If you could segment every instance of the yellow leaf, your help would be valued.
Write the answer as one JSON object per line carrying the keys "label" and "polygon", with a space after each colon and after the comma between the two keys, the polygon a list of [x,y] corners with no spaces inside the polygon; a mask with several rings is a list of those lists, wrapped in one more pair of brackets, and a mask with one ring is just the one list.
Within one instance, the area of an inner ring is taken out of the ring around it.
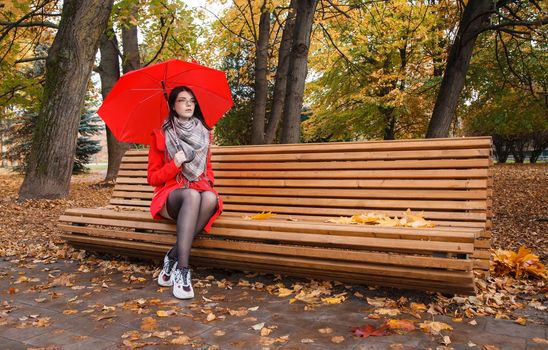
{"label": "yellow leaf", "polygon": [[427,308],[425,304],[420,303],[416,303],[412,302],[410,305],[411,309],[415,312],[422,312],[427,310]]}
{"label": "yellow leaf", "polygon": [[382,315],[392,316],[396,316],[400,314],[401,313],[399,309],[394,309],[380,308],[382,309],[377,309],[376,308],[375,313]]}
{"label": "yellow leaf", "polygon": [[217,318],[215,314],[211,313],[210,312],[207,316],[206,320],[209,322],[215,320]]}
{"label": "yellow leaf", "polygon": [[250,217],[245,217],[253,220],[263,220],[268,219],[274,216],[276,216],[276,214],[271,212],[272,211],[265,212],[267,211],[263,211],[263,212],[256,214]]}
{"label": "yellow leaf", "polygon": [[278,296],[281,297],[286,297],[292,294],[293,292],[294,291],[286,288],[279,288],[278,292]]}
{"label": "yellow leaf", "polygon": [[351,217],[351,220],[356,223],[362,224],[366,224],[375,223],[377,222],[379,218],[374,215],[376,214],[374,214],[368,213],[370,214],[365,214],[355,215]]}
{"label": "yellow leaf", "polygon": [[342,336],[335,336],[331,338],[331,342],[338,344],[344,341],[346,339]]}
{"label": "yellow leaf", "polygon": [[438,334],[442,331],[444,330],[448,330],[450,331],[454,329],[449,325],[445,323],[441,322],[433,321],[426,321],[424,322],[419,324],[420,327],[424,332],[434,334],[434,335]]}
{"label": "yellow leaf", "polygon": [[386,322],[387,327],[394,330],[399,330],[412,331],[416,329],[416,328],[412,320],[398,319],[391,319]]}
{"label": "yellow leaf", "polygon": [[341,224],[353,224],[354,222],[351,217],[338,217],[340,218],[328,219],[327,222]]}
{"label": "yellow leaf", "polygon": [[175,314],[176,312],[173,310],[159,310],[156,312],[157,316],[162,317],[167,317]]}
{"label": "yellow leaf", "polygon": [[324,298],[320,299],[323,300],[321,301],[327,304],[341,304],[345,299],[344,295],[339,297],[332,297]]}
{"label": "yellow leaf", "polygon": [[527,319],[523,317],[519,317],[514,321],[517,323],[523,326],[525,326],[527,322]]}
{"label": "yellow leaf", "polygon": [[63,313],[63,314],[68,315],[70,315],[78,313],[78,310],[70,309],[66,309],[68,310],[64,310]]}
{"label": "yellow leaf", "polygon": [[180,345],[186,345],[190,344],[190,339],[188,336],[184,335],[180,336],[171,340],[171,344]]}

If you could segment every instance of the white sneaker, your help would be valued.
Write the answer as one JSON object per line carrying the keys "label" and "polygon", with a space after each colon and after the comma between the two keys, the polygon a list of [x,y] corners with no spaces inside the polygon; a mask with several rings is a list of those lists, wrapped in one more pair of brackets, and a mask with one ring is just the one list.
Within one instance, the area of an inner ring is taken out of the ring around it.
{"label": "white sneaker", "polygon": [[194,292],[191,283],[191,276],[190,269],[186,268],[181,269],[177,268],[173,273],[173,294],[176,298],[181,299],[189,299],[194,298]]}
{"label": "white sneaker", "polygon": [[173,284],[173,273],[176,268],[177,264],[177,261],[169,258],[169,250],[168,252],[164,258],[163,267],[159,275],[158,276],[158,280],[157,280],[159,285],[165,287],[172,286]]}

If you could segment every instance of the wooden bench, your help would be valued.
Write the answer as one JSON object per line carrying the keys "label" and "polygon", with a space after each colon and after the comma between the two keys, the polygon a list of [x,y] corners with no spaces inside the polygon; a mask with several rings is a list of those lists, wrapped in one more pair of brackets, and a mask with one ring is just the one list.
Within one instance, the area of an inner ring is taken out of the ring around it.
{"label": "wooden bench", "polygon": [[[192,264],[295,275],[359,283],[468,294],[474,293],[473,269],[487,270],[489,265],[491,196],[492,186],[491,138],[472,138],[246,146],[212,147],[212,163],[215,173],[215,185],[224,200],[224,211],[208,235],[200,234],[194,244],[191,259]],[[147,184],[147,150],[130,150],[124,157],[109,207],[94,209],[69,209],[59,219],[65,240],[76,247],[142,257],[162,257],[175,240],[175,225],[168,221],[153,221],[148,211],[153,189]],[[410,228],[328,223],[328,219],[368,212],[400,217],[407,208],[415,212],[424,211],[425,218],[435,223],[435,228]],[[250,220],[243,217],[270,210],[277,216],[266,220]]]}

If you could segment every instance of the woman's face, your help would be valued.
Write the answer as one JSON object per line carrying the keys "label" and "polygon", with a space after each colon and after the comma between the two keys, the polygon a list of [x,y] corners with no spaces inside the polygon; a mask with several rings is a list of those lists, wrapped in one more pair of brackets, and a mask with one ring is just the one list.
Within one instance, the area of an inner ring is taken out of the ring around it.
{"label": "woman's face", "polygon": [[180,118],[189,118],[193,116],[195,108],[195,104],[196,102],[194,97],[190,93],[186,91],[181,91],[178,95],[175,101],[174,109]]}

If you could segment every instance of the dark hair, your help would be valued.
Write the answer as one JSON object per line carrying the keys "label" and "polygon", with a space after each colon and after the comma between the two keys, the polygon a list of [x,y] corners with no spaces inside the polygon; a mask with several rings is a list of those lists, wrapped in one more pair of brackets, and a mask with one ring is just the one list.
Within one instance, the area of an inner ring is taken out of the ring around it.
{"label": "dark hair", "polygon": [[171,125],[174,118],[178,118],[178,115],[174,108],[177,97],[181,92],[185,91],[191,94],[193,98],[194,98],[196,102],[194,112],[194,116],[200,120],[205,127],[209,130],[211,129],[205,122],[201,109],[197,100],[193,92],[189,87],[185,86],[177,86],[171,90],[168,100],[169,113],[167,118],[163,125],[164,129],[170,125]]}

